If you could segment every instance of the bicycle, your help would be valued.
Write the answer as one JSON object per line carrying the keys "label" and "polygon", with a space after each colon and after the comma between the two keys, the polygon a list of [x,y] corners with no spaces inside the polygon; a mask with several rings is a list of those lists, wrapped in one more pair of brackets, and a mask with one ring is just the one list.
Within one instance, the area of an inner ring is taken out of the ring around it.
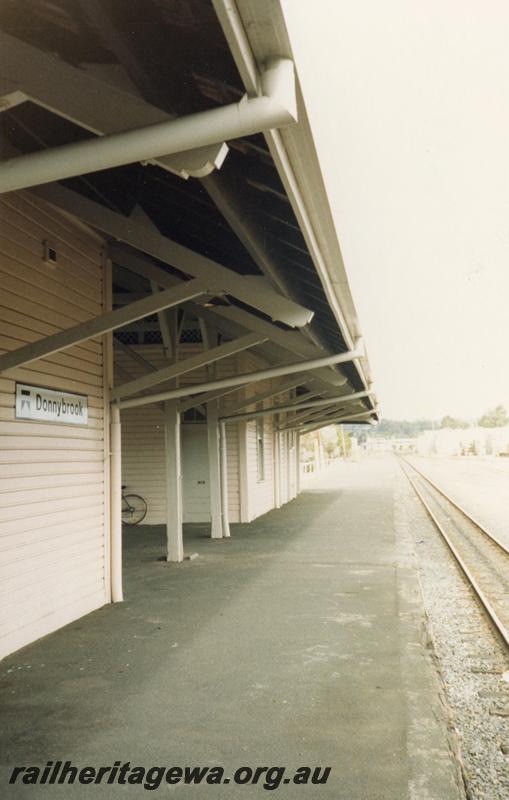
{"label": "bicycle", "polygon": [[122,510],[121,514],[123,523],[130,525],[137,525],[144,519],[147,513],[147,504],[142,496],[135,494],[125,494],[124,491],[127,487],[122,484],[122,495],[121,499],[122,503]]}

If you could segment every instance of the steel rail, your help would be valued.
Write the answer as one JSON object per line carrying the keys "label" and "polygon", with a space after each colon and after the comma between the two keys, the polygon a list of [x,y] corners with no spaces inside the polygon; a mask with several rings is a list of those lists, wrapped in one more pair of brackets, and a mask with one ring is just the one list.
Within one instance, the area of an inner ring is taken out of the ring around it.
{"label": "steel rail", "polygon": [[[400,463],[401,468],[448,547],[474,591],[488,616],[505,645],[509,650],[509,630],[503,623],[486,595],[455,546],[435,515],[413,479]],[[453,501],[429,479],[408,461],[400,456],[401,461],[403,461],[418,473],[424,480],[428,482],[477,528],[502,549],[505,555],[509,556],[509,551],[498,540],[494,538],[463,509]]]}
{"label": "steel rail", "polygon": [[398,457],[407,464],[424,479],[439,493],[469,520],[474,525],[499,548],[504,552],[504,554],[509,556],[509,547],[504,544],[493,534],[486,530],[486,528],[459,504],[454,500],[428,476],[416,467],[413,463],[403,456]]}

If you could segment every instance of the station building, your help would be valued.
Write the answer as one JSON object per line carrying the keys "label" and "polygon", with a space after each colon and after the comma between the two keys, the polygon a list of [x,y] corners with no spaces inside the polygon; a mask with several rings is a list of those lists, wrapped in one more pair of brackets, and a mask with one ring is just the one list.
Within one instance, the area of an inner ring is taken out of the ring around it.
{"label": "station building", "polygon": [[231,536],[230,523],[247,522],[292,500],[299,491],[299,436],[332,421],[368,423],[378,418],[370,374],[286,24],[278,0],[236,0],[118,3],[71,0],[4,0],[0,9],[2,160],[0,167],[0,657],[106,604],[122,600],[122,485],[147,499],[147,524],[167,526],[166,559],[179,563],[185,556],[185,523],[204,523],[215,540]]}

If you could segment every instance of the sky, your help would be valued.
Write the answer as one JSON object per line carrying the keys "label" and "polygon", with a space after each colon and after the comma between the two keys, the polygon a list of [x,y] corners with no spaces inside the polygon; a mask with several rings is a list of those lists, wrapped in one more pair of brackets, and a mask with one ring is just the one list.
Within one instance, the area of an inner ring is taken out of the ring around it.
{"label": "sky", "polygon": [[382,415],[387,418],[439,418],[446,414],[472,419],[501,402],[509,409],[509,40],[509,4],[503,0],[358,0],[282,0],[299,76],[338,231],[339,240],[368,353]]}

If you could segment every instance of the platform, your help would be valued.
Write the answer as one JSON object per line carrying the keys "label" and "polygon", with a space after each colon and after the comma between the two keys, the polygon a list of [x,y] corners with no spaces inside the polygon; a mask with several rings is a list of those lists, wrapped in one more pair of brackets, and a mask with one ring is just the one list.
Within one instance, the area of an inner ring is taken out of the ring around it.
{"label": "platform", "polygon": [[[199,556],[178,566],[157,560],[163,552],[163,529],[136,528],[127,535],[126,603],[105,607],[6,659],[0,666],[3,701],[1,762],[10,765],[43,765],[49,760],[70,760],[80,766],[130,761],[132,765],[223,765],[228,776],[241,766],[286,765],[288,776],[301,765],[333,767],[327,784],[318,786],[281,785],[271,793],[284,798],[347,800],[450,800],[462,797],[447,731],[447,716],[426,642],[423,613],[409,536],[397,507],[401,476],[392,457],[372,457],[330,473],[289,505],[250,524],[232,526],[232,540],[210,541],[200,525],[187,530],[186,550]],[[3,789],[3,797],[133,797],[146,796],[139,786],[65,787],[17,785]],[[251,798],[265,795],[263,785],[232,785],[219,786],[163,786],[153,794],[186,798]]]}

